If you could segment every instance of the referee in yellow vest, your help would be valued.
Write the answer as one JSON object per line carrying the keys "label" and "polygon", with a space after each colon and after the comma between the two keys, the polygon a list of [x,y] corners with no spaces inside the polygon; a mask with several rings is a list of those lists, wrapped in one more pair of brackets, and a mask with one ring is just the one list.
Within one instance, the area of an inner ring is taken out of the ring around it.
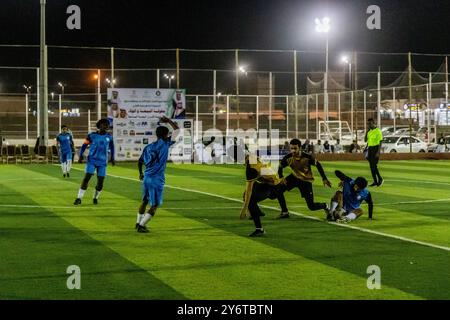
{"label": "referee in yellow vest", "polygon": [[376,186],[378,187],[382,185],[384,181],[379,172],[378,168],[378,164],[380,156],[383,137],[381,130],[376,125],[373,119],[368,120],[369,129],[365,137],[365,141],[367,144],[367,148],[365,154],[366,158],[369,162],[372,175],[374,182],[369,186],[373,187]]}

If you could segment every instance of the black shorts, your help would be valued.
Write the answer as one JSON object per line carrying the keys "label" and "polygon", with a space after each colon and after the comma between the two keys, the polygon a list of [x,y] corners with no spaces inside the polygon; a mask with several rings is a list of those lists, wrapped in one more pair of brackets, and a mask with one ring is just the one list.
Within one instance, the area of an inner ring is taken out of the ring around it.
{"label": "black shorts", "polygon": [[299,179],[292,174],[291,174],[284,180],[286,180],[286,184],[285,189],[289,191],[290,191],[295,188],[298,188],[303,198],[312,197],[313,193],[312,183],[310,182]]}
{"label": "black shorts", "polygon": [[255,201],[256,202],[260,202],[264,200],[269,199],[273,200],[277,198],[278,194],[278,189],[276,186],[272,186],[264,183],[260,183],[256,182],[253,186],[251,199]]}

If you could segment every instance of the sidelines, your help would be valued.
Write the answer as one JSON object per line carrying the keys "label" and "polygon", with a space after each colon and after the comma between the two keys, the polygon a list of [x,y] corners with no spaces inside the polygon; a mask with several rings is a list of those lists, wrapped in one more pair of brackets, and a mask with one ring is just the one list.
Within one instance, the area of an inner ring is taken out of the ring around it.
{"label": "sidelines", "polygon": [[[309,220],[318,221],[334,225],[339,227],[352,229],[367,233],[373,234],[394,239],[429,247],[446,251],[450,251],[450,247],[442,246],[429,243],[421,241],[415,240],[400,236],[393,235],[385,233],[359,227],[353,226],[346,224],[339,224],[332,222],[325,221],[316,217],[303,214],[296,212],[291,211],[290,213],[294,215],[302,217]],[[207,192],[197,190],[165,185],[165,187],[176,190],[200,194],[231,201],[234,202],[242,203],[242,200],[237,199],[223,196]],[[133,178],[109,174],[107,175],[112,177],[131,181],[140,182],[140,180]],[[279,210],[278,208],[266,205],[262,205],[262,207],[273,210]],[[73,168],[72,169],[80,171],[84,171],[83,169]]]}

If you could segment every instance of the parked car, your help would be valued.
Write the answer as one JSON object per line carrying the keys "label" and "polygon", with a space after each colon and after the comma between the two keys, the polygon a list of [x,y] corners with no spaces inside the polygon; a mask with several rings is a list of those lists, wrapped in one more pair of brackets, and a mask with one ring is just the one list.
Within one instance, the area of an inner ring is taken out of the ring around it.
{"label": "parked car", "polygon": [[393,126],[385,127],[381,129],[383,136],[384,137],[394,135],[394,131],[395,132],[400,129],[409,128],[409,126],[404,125],[400,125],[395,127]]}
{"label": "parked car", "polygon": [[[395,136],[385,137],[382,143],[382,153],[410,153],[410,137],[404,135],[402,136]],[[424,142],[418,138],[412,137],[412,152],[417,153],[424,153],[427,151],[428,147],[427,143]]]}
{"label": "parked car", "polygon": [[[390,136],[404,136],[402,135],[408,136],[410,135],[410,131],[409,127],[405,127],[403,128],[398,129]],[[412,128],[411,134],[413,137],[416,136],[417,132],[413,129]]]}

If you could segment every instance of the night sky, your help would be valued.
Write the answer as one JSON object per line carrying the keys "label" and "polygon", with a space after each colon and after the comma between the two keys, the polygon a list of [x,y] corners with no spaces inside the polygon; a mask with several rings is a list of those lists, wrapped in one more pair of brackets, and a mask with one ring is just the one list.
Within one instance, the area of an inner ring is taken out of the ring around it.
{"label": "night sky", "polygon": [[[371,0],[313,0],[239,0],[198,0],[182,1],[154,0],[148,1],[126,0],[47,0],[47,45],[94,46],[144,48],[229,49],[271,49],[317,51],[324,51],[324,40],[314,32],[314,18],[329,15],[332,20],[332,31],[330,35],[331,67],[338,69],[337,57],[344,51],[442,53],[450,53],[450,43],[449,22],[450,4],[449,0]],[[39,44],[39,0],[1,0],[0,5],[0,44]],[[88,54],[67,50],[49,52],[49,67],[97,67],[108,68],[109,57],[107,52],[92,51]],[[37,66],[39,61],[37,49],[0,49],[0,65]],[[183,62],[184,68],[232,68],[233,57],[230,53],[226,59],[215,54],[208,57],[191,57],[186,53]],[[360,71],[375,71],[380,64],[385,70],[403,70],[405,66],[405,57],[363,56]],[[169,68],[175,67],[172,59],[166,62],[162,57],[152,57],[148,62],[142,55],[123,57],[118,53],[117,62],[120,67],[154,67],[157,63]],[[293,65],[288,57],[267,59],[252,57],[253,70],[289,70]],[[82,31],[69,31],[66,27],[66,8],[72,4],[80,5],[82,13]],[[382,31],[370,31],[366,28],[367,6],[376,4],[382,9]],[[436,70],[443,58],[415,58],[415,68],[419,70]],[[305,54],[301,63],[302,71],[323,70],[315,54]]]}

